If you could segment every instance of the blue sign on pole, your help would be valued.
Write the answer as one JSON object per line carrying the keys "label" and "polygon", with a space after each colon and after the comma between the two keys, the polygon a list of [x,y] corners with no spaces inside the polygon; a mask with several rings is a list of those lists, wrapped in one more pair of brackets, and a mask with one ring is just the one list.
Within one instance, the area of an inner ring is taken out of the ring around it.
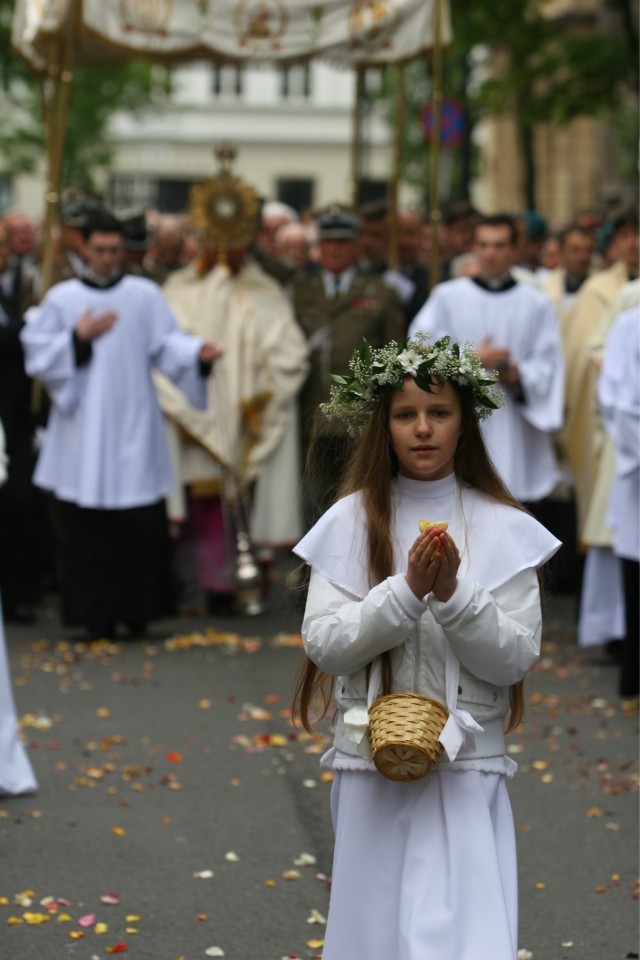
{"label": "blue sign on pole", "polygon": [[[445,148],[455,148],[462,144],[466,130],[467,121],[464,106],[457,100],[451,97],[445,96],[441,102],[440,119],[440,145]],[[434,137],[433,103],[429,102],[422,111],[421,116],[423,134],[428,142],[432,144]]]}

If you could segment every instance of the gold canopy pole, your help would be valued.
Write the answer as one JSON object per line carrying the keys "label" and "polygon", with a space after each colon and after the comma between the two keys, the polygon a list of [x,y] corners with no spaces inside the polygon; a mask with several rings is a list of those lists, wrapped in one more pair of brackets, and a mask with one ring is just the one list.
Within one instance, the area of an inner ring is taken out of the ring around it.
{"label": "gold canopy pole", "polygon": [[398,265],[398,209],[399,183],[401,178],[403,149],[405,129],[405,66],[401,63],[398,67],[395,100],[395,120],[393,166],[392,176],[389,185],[388,199],[389,203],[389,266],[395,269]]}
{"label": "gold canopy pole", "polygon": [[41,296],[50,288],[53,275],[54,228],[58,220],[62,167],[68,109],[74,65],[82,16],[82,0],[72,0],[68,31],[62,40],[56,39],[48,69],[49,77],[41,80],[41,93],[43,104],[47,166],[43,236],[43,263]]}
{"label": "gold canopy pole", "polygon": [[364,102],[365,68],[359,64],[356,68],[356,86],[352,122],[351,172],[351,202],[355,210],[358,206],[359,196],[359,186],[361,177],[362,157],[362,133]]}
{"label": "gold canopy pole", "polygon": [[432,133],[430,183],[430,216],[432,227],[432,235],[429,280],[430,290],[437,284],[440,273],[440,227],[442,215],[440,209],[439,186],[440,140],[443,74],[442,39],[442,0],[435,0],[435,22],[433,56],[432,83]]}

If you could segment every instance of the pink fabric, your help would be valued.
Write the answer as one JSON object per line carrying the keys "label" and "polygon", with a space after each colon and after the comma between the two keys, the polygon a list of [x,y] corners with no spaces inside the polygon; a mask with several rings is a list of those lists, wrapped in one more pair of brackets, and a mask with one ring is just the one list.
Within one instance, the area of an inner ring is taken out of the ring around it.
{"label": "pink fabric", "polygon": [[233,560],[234,554],[231,548],[232,532],[226,530],[220,497],[197,498],[189,496],[189,512],[195,552],[196,568],[198,583],[204,590],[218,592],[234,592]]}

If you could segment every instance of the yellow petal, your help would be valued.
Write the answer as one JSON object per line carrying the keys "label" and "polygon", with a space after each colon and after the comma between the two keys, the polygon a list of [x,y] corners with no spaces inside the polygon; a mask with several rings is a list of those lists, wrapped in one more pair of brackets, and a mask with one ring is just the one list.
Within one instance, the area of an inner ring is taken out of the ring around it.
{"label": "yellow petal", "polygon": [[440,521],[433,522],[426,519],[421,519],[418,523],[418,528],[421,533],[426,531],[430,527],[436,527],[447,531],[448,526],[448,522]]}

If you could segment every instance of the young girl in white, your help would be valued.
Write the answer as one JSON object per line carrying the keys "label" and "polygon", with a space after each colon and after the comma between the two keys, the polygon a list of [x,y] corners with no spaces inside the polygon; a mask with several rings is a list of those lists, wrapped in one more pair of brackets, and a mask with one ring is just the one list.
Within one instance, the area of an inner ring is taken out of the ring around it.
{"label": "young girl in white", "polygon": [[[358,440],[338,499],[294,550],[312,568],[302,631],[308,661],[296,693],[295,706],[307,728],[314,698],[322,691],[325,711],[333,695],[338,704],[334,744],[322,761],[336,772],[331,795],[335,840],[332,888],[323,960],[515,960],[517,953],[517,873],[513,819],[505,782],[517,767],[505,753],[504,728],[517,726],[523,715],[522,679],[540,654],[541,616],[537,570],[561,545],[508,494],[487,456],[478,422],[502,402],[493,385],[498,379],[482,369],[472,347],[418,337],[373,351],[366,345],[351,359],[352,378],[337,378],[324,414],[342,419]],[[393,692],[416,692],[445,704],[450,714],[440,738],[445,751],[424,778],[405,783],[387,779],[373,765],[369,742],[367,709],[376,696]],[[448,523],[447,529],[431,525],[419,534],[419,520]]]}
{"label": "young girl in white", "polygon": [[[19,739],[17,719],[13,697],[4,633],[1,600],[0,601],[0,797],[4,795],[14,795],[36,792],[37,782],[27,754]],[[6,479],[6,461],[4,431],[0,422],[0,486]]]}

